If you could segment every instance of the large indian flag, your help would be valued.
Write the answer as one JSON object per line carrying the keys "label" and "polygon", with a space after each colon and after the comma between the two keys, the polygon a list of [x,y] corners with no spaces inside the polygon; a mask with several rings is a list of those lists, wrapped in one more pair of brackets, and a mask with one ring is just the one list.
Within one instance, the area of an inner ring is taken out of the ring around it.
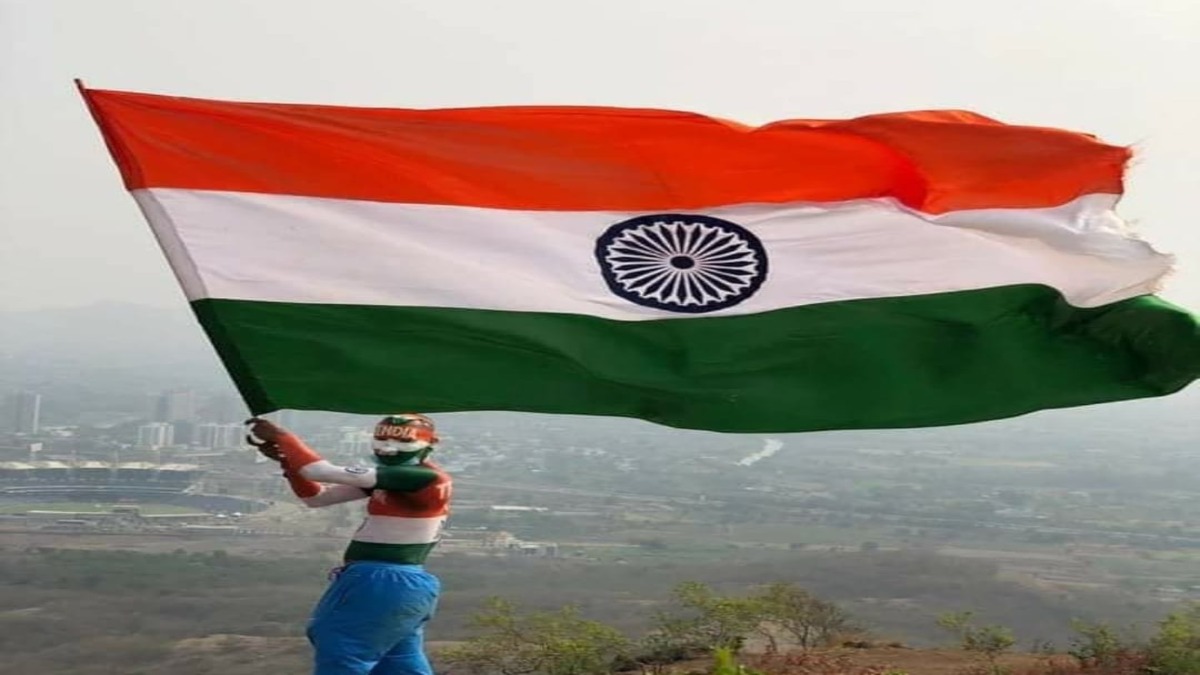
{"label": "large indian flag", "polygon": [[1172,261],[1129,233],[1114,212],[1129,152],[1075,132],[1009,125],[958,111],[887,114],[837,121],[790,120],[755,128],[685,112],[589,107],[513,107],[434,110],[380,109],[226,102],[85,89],[85,96],[127,186],[140,206],[203,327],[252,410],[317,409],[356,412],[502,410],[630,416],[681,427],[731,431],[785,431],[942,425],[1005,417],[1041,409],[1168,394],[1200,376],[1200,329],[1194,316],[1153,297]]}

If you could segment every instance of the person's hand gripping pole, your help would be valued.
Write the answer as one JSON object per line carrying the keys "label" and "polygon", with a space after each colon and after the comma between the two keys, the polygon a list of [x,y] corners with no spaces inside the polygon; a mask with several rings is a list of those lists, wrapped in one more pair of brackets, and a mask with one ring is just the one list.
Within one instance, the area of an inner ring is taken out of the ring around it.
{"label": "person's hand gripping pole", "polygon": [[261,418],[252,418],[243,423],[250,427],[245,437],[246,443],[254,448],[263,456],[277,463],[282,463],[283,459],[282,451],[277,440],[281,434],[281,429],[269,421]]}

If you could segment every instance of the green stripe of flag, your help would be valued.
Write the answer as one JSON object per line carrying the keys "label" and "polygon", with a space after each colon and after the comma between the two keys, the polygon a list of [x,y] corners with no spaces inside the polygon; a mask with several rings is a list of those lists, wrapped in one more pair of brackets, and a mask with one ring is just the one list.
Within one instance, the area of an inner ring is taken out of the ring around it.
{"label": "green stripe of flag", "polygon": [[1153,296],[1085,310],[1068,305],[1055,290],[1040,286],[1023,285],[950,293],[810,305],[751,315],[625,322],[579,315],[435,308],[305,304],[209,299],[192,305],[245,398],[256,414],[283,408],[358,412],[496,410],[630,416],[678,427],[735,432],[765,432],[931,426],[1007,417],[1036,410],[1169,394],[1200,376],[1200,325],[1194,316]]}

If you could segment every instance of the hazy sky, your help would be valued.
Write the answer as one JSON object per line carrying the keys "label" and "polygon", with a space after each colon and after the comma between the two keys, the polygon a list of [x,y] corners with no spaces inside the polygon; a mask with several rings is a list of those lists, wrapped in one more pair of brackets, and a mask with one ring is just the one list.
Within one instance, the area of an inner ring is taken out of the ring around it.
{"label": "hazy sky", "polygon": [[0,311],[114,301],[158,305],[182,304],[182,297],[131,198],[126,193],[70,80],[80,76],[92,87],[229,99],[407,107],[542,103],[663,107],[685,109],[755,123],[790,117],[843,117],[905,109],[966,108],[1009,122],[1065,127],[1093,133],[1112,143],[1136,145],[1139,151],[1121,210],[1157,248],[1178,255],[1178,270],[1163,295],[1200,311],[1200,229],[1191,199],[1200,191],[1200,38],[1200,4],[1194,0],[845,0],[841,2],[706,0],[340,0],[199,0],[0,0]]}

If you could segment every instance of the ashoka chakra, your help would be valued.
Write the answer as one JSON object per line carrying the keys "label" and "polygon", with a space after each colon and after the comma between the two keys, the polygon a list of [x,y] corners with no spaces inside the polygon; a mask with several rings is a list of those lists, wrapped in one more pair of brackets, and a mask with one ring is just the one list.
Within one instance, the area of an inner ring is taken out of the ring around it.
{"label": "ashoka chakra", "polygon": [[596,257],[609,288],[617,295],[636,304],[675,312],[704,313],[729,307],[744,301],[757,291],[767,276],[767,257],[761,242],[745,228],[728,221],[708,216],[680,214],[654,214],[634,218],[612,225],[596,242]]}

